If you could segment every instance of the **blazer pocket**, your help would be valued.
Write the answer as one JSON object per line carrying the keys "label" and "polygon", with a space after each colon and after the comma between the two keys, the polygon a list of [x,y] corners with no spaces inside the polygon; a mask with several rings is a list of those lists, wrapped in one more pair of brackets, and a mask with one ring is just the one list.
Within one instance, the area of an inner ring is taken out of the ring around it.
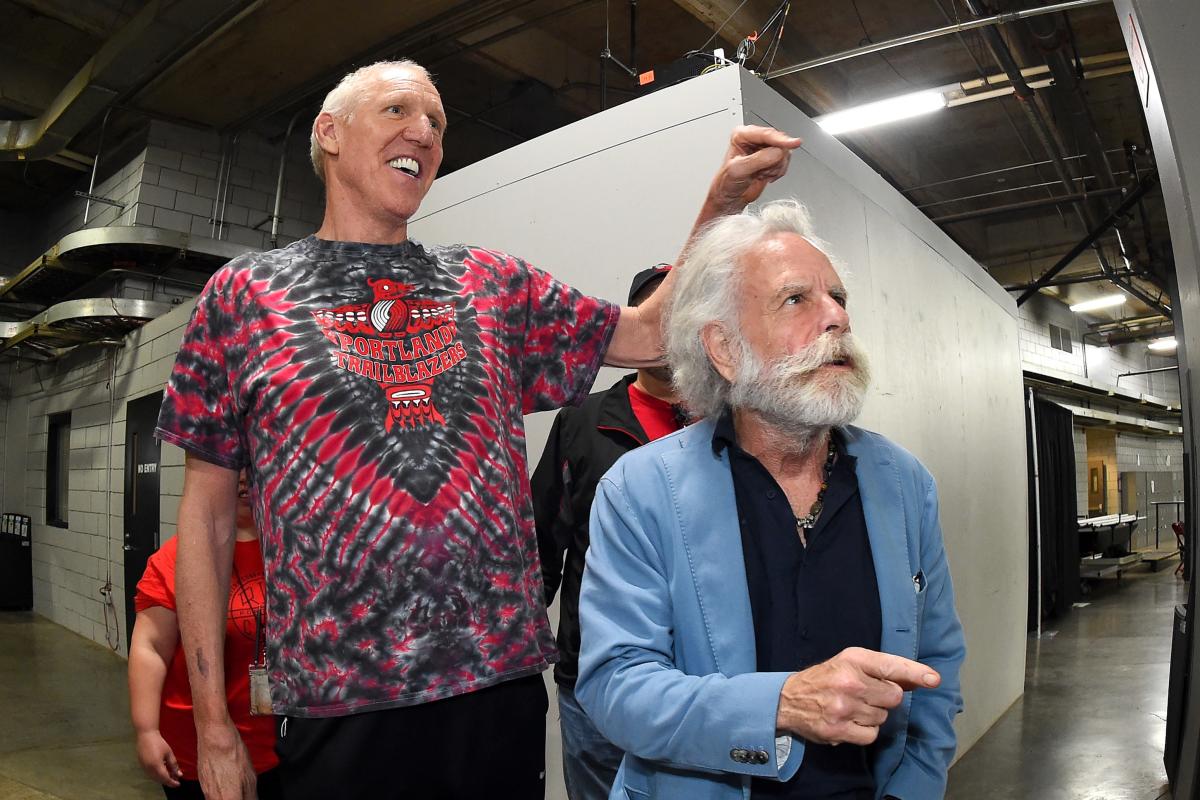
{"label": "blazer pocket", "polygon": [[924,607],[927,594],[927,581],[923,571],[918,571],[913,577],[913,582],[916,601],[917,619],[917,626],[919,632],[923,618]]}
{"label": "blazer pocket", "polygon": [[626,754],[622,766],[620,777],[625,795],[632,800],[640,800],[653,797],[651,772],[653,768],[645,762],[630,754]]}

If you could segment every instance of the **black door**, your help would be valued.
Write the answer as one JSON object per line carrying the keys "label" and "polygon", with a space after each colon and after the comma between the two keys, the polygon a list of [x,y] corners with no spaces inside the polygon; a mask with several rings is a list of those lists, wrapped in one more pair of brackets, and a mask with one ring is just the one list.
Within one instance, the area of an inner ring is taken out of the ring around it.
{"label": "black door", "polygon": [[163,397],[162,391],[128,402],[126,420],[124,506],[124,566],[126,617],[126,640],[128,646],[136,614],[133,603],[136,587],[144,572],[148,558],[159,546],[160,505],[159,500],[159,473],[160,447],[153,434]]}

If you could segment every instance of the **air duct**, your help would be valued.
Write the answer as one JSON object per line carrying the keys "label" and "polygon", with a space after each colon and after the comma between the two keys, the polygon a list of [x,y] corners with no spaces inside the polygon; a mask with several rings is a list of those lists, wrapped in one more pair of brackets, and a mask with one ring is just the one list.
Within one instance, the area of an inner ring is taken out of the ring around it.
{"label": "air duct", "polygon": [[155,74],[185,53],[196,36],[196,21],[207,21],[228,13],[227,3],[216,0],[185,0],[175,2],[150,0],[118,32],[111,36],[75,75],[37,118],[22,120],[0,120],[0,160],[38,160],[58,156],[66,146],[122,94],[144,80],[147,73]]}

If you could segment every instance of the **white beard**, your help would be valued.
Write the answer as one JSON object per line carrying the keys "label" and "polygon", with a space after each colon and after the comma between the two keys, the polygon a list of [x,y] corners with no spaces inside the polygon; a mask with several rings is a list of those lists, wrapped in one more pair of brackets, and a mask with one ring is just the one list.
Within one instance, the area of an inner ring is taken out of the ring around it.
{"label": "white beard", "polygon": [[[769,364],[763,364],[746,343],[742,343],[741,359],[730,390],[730,406],[754,412],[772,427],[797,440],[798,451],[804,451],[823,430],[851,423],[860,414],[870,380],[870,370],[866,355],[854,335],[825,333],[796,354],[781,358]],[[847,359],[851,365],[850,371],[821,371],[822,366],[837,359]]]}

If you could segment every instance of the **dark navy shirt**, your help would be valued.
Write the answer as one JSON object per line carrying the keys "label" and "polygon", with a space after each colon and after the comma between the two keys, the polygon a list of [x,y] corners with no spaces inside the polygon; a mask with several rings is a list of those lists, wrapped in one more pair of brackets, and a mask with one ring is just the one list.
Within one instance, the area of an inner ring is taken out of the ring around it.
{"label": "dark navy shirt", "polygon": [[[833,433],[837,454],[825,494],[823,510],[813,529],[807,532],[808,547],[802,546],[791,507],[784,491],[761,463],[738,446],[731,414],[727,411],[718,422],[713,439],[714,450],[728,449],[738,511],[756,644],[758,671],[799,671],[829,659],[850,646],[879,650],[882,624],[879,593],[855,469],[855,457],[847,455],[839,433]],[[867,748],[846,744],[836,747],[806,743],[804,757],[797,774],[787,783],[764,779],[753,779],[751,796],[835,800],[873,800],[875,787]]]}

